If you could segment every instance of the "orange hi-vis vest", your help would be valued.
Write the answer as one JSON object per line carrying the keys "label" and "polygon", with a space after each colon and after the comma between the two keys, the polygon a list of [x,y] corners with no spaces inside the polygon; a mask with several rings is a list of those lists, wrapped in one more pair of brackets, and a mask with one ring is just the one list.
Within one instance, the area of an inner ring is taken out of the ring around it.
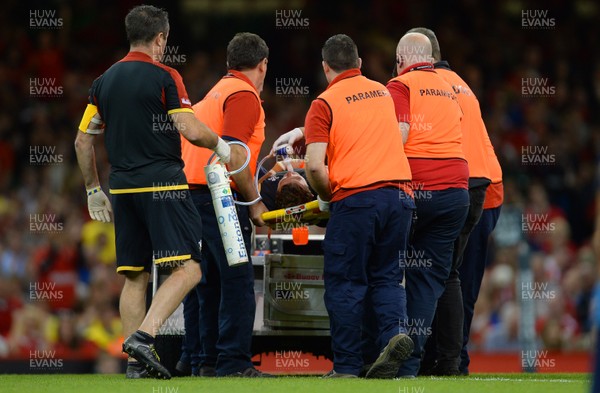
{"label": "orange hi-vis vest", "polygon": [[[242,91],[252,92],[261,103],[260,97],[254,87],[247,82],[236,77],[226,76],[221,79],[207,94],[204,98],[193,106],[195,116],[221,137],[224,119],[224,106],[228,97],[235,93]],[[204,169],[213,151],[209,149],[196,146],[182,137],[182,158],[185,164],[184,171],[189,184],[207,184]],[[253,177],[255,176],[258,156],[262,145],[265,139],[265,115],[261,104],[260,107],[260,116],[253,133],[247,144],[251,153],[249,165]],[[235,187],[234,182],[231,187]]]}
{"label": "orange hi-vis vest", "polygon": [[361,75],[358,75],[340,80],[332,85],[317,98],[327,103],[332,113],[332,119],[327,150],[330,183],[333,196],[340,189],[355,189],[387,181],[411,181],[410,167],[404,151],[401,135],[396,119],[393,101],[386,87]]}
{"label": "orange hi-vis vest", "polygon": [[502,178],[502,169],[495,153],[494,148],[488,136],[485,142],[485,146],[490,174],[491,183],[486,190],[486,195],[483,208],[485,209],[495,208],[503,204],[504,194]]}
{"label": "orange hi-vis vest", "polygon": [[409,136],[404,146],[404,150],[408,158],[423,158],[434,159],[457,158],[465,159],[462,147],[462,139],[461,122],[462,112],[450,85],[437,73],[430,71],[410,71],[392,79],[392,81],[399,81],[408,87],[410,92],[410,119],[406,119],[410,126]]}
{"label": "orange hi-vis vest", "polygon": [[486,137],[484,143],[484,147],[486,154],[487,163],[489,170],[490,175],[490,179],[492,183],[497,183],[502,182],[502,170],[498,159],[495,153],[495,150],[486,132]]}
{"label": "orange hi-vis vest", "polygon": [[462,146],[465,157],[468,163],[470,178],[480,178],[491,179],[490,170],[488,166],[488,157],[485,145],[485,141],[489,139],[485,125],[482,118],[478,100],[464,80],[452,70],[444,68],[436,68],[435,71],[446,81],[450,84],[457,98],[459,104],[463,112],[463,116],[461,121],[462,139]]}

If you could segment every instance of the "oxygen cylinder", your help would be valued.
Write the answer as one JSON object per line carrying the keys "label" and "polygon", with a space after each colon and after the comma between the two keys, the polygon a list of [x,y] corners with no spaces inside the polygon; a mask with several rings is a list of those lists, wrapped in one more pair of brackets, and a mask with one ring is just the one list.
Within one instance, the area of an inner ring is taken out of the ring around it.
{"label": "oxygen cylinder", "polygon": [[288,144],[278,146],[275,150],[274,154],[276,157],[279,156],[285,158],[286,158],[294,153],[293,147]]}
{"label": "oxygen cylinder", "polygon": [[227,260],[229,266],[234,266],[246,263],[249,261],[233,197],[229,183],[228,175],[226,176],[224,166],[218,163],[214,163],[206,166],[204,168],[209,189],[211,193],[214,208]]}

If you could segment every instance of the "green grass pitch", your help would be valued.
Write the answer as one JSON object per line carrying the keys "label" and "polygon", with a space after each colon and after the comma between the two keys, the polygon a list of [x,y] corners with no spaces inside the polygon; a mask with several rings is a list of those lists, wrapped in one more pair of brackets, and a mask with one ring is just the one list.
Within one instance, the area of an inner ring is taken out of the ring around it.
{"label": "green grass pitch", "polygon": [[590,391],[590,374],[474,374],[468,377],[450,377],[440,378],[426,377],[414,379],[380,380],[351,379],[323,379],[316,377],[283,377],[268,379],[214,378],[174,378],[168,381],[150,379],[138,380],[126,380],[124,375],[70,375],[29,374],[25,375],[0,375],[0,393],[21,392],[65,393],[69,392],[84,393],[218,393],[304,393],[352,393],[356,392],[391,393],[450,393],[454,392],[467,393],[513,393],[517,392],[532,393],[577,393]]}

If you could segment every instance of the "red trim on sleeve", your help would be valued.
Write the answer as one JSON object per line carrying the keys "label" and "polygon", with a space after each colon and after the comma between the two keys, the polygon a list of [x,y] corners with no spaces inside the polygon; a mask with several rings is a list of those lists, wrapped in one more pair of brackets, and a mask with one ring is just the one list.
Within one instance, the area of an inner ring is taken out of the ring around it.
{"label": "red trim on sleeve", "polygon": [[230,95],[224,102],[223,122],[222,137],[227,137],[235,139],[247,144],[254,132],[255,127],[259,119],[260,113],[260,105],[255,94],[249,91],[240,91]]}
{"label": "red trim on sleeve", "polygon": [[329,143],[329,132],[331,128],[332,120],[332,113],[328,104],[323,99],[315,99],[312,103],[305,120],[305,136],[306,144],[323,142],[324,143]]}
{"label": "red trim on sleeve", "polygon": [[[162,68],[169,72],[175,83],[177,90],[180,104],[182,108],[187,108],[192,109],[191,101],[190,101],[181,76],[176,70],[167,66],[157,63]],[[168,109],[173,109],[172,107]]]}
{"label": "red trim on sleeve", "polygon": [[387,87],[394,102],[395,109],[398,122],[404,122],[410,124],[410,92],[408,87],[403,83],[399,81],[393,81],[388,83]]}

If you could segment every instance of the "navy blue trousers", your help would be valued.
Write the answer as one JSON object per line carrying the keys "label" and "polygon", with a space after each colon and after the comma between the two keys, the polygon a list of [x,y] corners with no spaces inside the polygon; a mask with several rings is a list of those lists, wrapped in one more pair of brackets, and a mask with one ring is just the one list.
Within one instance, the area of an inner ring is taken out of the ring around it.
{"label": "navy blue trousers", "polygon": [[480,220],[471,233],[469,240],[465,249],[462,264],[459,269],[460,281],[465,284],[461,286],[462,291],[464,315],[463,326],[463,342],[459,370],[462,374],[467,374],[470,361],[467,349],[469,339],[471,324],[473,317],[475,304],[478,297],[484,272],[486,267],[489,263],[488,255],[488,248],[489,238],[497,223],[500,213],[501,207],[497,207],[492,209],[484,209]]}
{"label": "navy blue trousers", "polygon": [[[244,370],[252,366],[251,360],[251,344],[256,306],[254,292],[254,271],[251,263],[230,267],[227,262],[210,193],[206,190],[191,190],[192,199],[201,217],[203,229],[202,238],[202,257],[201,261],[202,279],[195,289],[199,310],[197,314],[193,311],[194,301],[190,298],[194,292],[189,294],[184,305],[184,316],[194,318],[199,315],[198,329],[195,328],[195,323],[186,321],[186,335],[184,345],[188,351],[193,351],[196,341],[195,335],[199,335],[199,345],[200,353],[191,353],[192,367],[196,365],[196,358],[199,367],[215,367],[218,377]],[[238,207],[237,211],[248,255],[250,255],[251,228],[247,207]]]}
{"label": "navy blue trousers", "polygon": [[199,317],[199,300],[196,290],[192,290],[184,299],[184,319],[185,333],[182,345],[182,352],[180,360],[183,364],[191,365],[192,375],[197,375],[199,370],[200,357],[201,351]]}
{"label": "navy blue trousers", "polygon": [[409,247],[410,260],[407,265],[406,274],[406,283],[408,324],[408,332],[415,345],[413,352],[400,368],[398,375],[403,376],[416,376],[419,370],[425,343],[431,332],[431,326],[434,316],[438,300],[445,288],[445,282],[448,278],[451,270],[454,244],[464,224],[469,208],[469,195],[466,189],[453,188],[439,191],[421,191],[414,196],[417,209],[417,218],[412,243]]}
{"label": "navy blue trousers", "polygon": [[464,312],[463,311],[462,286],[470,286],[471,282],[461,282],[459,269],[463,262],[464,252],[471,234],[481,217],[488,184],[483,184],[468,189],[470,204],[465,222],[461,231],[454,244],[450,275],[445,284],[445,290],[438,300],[430,337],[427,341],[425,348],[425,353],[421,363],[420,372],[431,369],[437,361],[439,367],[443,370],[457,372],[459,368],[460,357],[463,341]]}
{"label": "navy blue trousers", "polygon": [[398,260],[400,251],[406,249],[413,213],[415,207],[413,199],[398,189],[382,188],[375,190],[361,192],[332,203],[330,207],[330,216],[323,245],[324,251],[324,277],[325,291],[324,300],[329,315],[334,359],[334,370],[339,373],[358,375],[363,367],[362,338],[366,303],[371,310],[376,323],[367,325],[365,329],[375,328],[378,332],[368,332],[367,336],[376,335],[376,353],[382,350],[392,336],[399,334],[400,323],[406,319],[406,293],[402,285],[403,271]]}

